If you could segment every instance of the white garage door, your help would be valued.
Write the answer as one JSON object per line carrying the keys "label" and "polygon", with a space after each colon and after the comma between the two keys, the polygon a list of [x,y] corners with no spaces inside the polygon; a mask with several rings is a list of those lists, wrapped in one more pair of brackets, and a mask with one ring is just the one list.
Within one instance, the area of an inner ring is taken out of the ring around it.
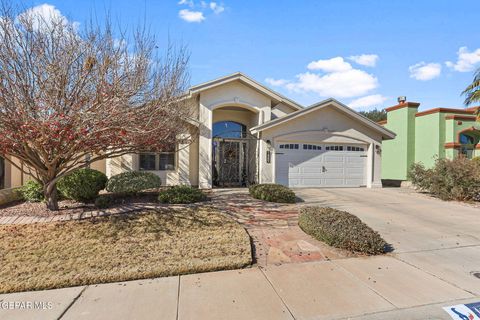
{"label": "white garage door", "polygon": [[277,145],[275,162],[276,172],[276,182],[283,185],[291,187],[358,187],[366,185],[366,167],[367,147],[364,145],[354,145],[338,144],[334,145],[326,144],[296,143],[281,143]]}

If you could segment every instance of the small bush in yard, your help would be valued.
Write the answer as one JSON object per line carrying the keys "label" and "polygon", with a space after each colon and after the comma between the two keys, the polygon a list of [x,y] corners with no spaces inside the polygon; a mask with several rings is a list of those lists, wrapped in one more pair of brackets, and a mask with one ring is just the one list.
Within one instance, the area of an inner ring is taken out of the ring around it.
{"label": "small bush in yard", "polygon": [[104,209],[110,207],[112,203],[112,199],[110,196],[106,195],[99,195],[95,200],[95,207],[99,209]]}
{"label": "small bush in yard", "polygon": [[117,193],[134,194],[145,190],[152,189],[156,189],[161,187],[161,179],[156,174],[149,172],[131,171],[112,176],[109,180],[105,189],[110,192]]}
{"label": "small bush in yard", "polygon": [[284,203],[295,203],[296,196],[294,192],[290,189],[282,185],[276,184],[259,184],[257,185],[253,185],[249,187],[249,192],[251,196],[257,199],[263,200],[271,202]]}
{"label": "small bush in yard", "polygon": [[298,224],[303,231],[320,241],[322,241],[334,247],[345,249],[350,251],[371,254],[380,254],[386,251],[387,244],[377,232],[364,223],[357,217],[347,212],[327,207],[303,207],[300,211],[299,220]]}
{"label": "small bush in yard", "polygon": [[161,203],[178,204],[185,204],[198,202],[206,200],[206,195],[199,189],[188,186],[175,186],[160,192],[158,199]]}
{"label": "small bush in yard", "polygon": [[28,181],[25,185],[20,188],[20,192],[24,200],[28,201],[29,202],[40,202],[44,200],[43,187],[39,182],[31,180],[32,181]]}
{"label": "small bush in yard", "polygon": [[61,194],[67,198],[85,202],[94,200],[98,195],[99,192],[105,188],[108,179],[105,174],[99,171],[87,168],[83,168],[75,171],[59,180],[57,184],[57,187]]}
{"label": "small bush in yard", "polygon": [[414,186],[421,190],[426,191],[444,200],[475,201],[480,201],[480,166],[477,160],[470,160],[464,157],[458,157],[453,160],[445,159],[440,159],[436,160],[434,167],[430,169],[426,169],[422,164],[413,164],[409,171],[408,177]]}

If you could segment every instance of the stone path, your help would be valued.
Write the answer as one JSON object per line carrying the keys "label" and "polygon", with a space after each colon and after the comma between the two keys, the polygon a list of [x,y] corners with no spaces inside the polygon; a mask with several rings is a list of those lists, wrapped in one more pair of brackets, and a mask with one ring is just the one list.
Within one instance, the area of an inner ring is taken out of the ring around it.
{"label": "stone path", "polygon": [[254,247],[254,255],[256,262],[259,266],[278,265],[287,263],[321,261],[352,256],[349,252],[333,248],[305,234],[298,226],[298,204],[279,204],[258,200],[251,197],[246,189],[217,189],[213,191],[212,204],[220,211],[230,215],[245,227],[252,239]]}

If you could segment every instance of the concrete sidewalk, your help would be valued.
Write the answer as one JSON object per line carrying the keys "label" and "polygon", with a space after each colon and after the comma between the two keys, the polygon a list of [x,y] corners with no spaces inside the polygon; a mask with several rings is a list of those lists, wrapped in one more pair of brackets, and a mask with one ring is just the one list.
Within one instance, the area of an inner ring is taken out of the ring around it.
{"label": "concrete sidewalk", "polygon": [[[451,319],[440,307],[480,300],[480,280],[461,272],[447,272],[442,267],[427,266],[428,273],[415,266],[415,257],[380,256],[376,257],[343,259],[330,261],[290,264],[275,266],[181,276],[44,291],[1,295],[0,319],[103,319],[163,319],[167,320],[208,319],[356,319],[444,319]],[[7,302],[53,302],[52,308],[44,310],[6,310]],[[480,248],[468,248],[475,257],[476,261],[480,261]],[[452,252],[450,258],[455,258],[458,252]]]}

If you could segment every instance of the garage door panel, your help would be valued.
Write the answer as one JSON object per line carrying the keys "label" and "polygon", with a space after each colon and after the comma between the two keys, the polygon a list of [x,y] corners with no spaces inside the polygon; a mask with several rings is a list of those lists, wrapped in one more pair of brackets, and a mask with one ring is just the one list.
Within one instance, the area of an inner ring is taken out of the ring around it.
{"label": "garage door panel", "polygon": [[360,176],[363,177],[364,173],[364,171],[362,167],[357,167],[359,168],[345,168],[345,174],[348,176],[352,176],[352,175],[356,176]]}
{"label": "garage door panel", "polygon": [[328,177],[324,179],[325,183],[325,186],[341,186],[345,185],[344,182],[345,182],[344,179],[338,178],[328,178]]}
{"label": "garage door panel", "polygon": [[340,155],[338,156],[328,155],[328,154],[324,156],[324,163],[330,164],[331,163],[343,163],[344,161],[344,157]]}
{"label": "garage door panel", "polygon": [[320,178],[316,179],[302,179],[301,185],[303,186],[312,187],[321,186],[322,184],[322,179]]}
{"label": "garage door panel", "polygon": [[304,167],[302,171],[302,173],[314,174],[317,173],[321,174],[322,172],[322,168],[317,166],[318,167]]}

